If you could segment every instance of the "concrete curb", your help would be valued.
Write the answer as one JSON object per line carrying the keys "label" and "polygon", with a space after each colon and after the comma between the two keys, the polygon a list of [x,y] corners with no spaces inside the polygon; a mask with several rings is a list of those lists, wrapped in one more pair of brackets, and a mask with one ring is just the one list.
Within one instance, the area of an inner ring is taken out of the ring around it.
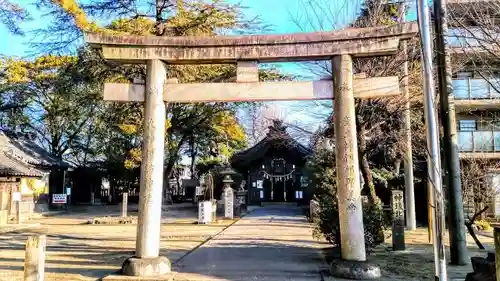
{"label": "concrete curb", "polygon": [[63,211],[51,211],[43,213],[40,214],[40,217],[50,217],[66,213],[69,213],[65,210],[61,210]]}
{"label": "concrete curb", "polygon": [[15,224],[0,226],[0,233],[7,233],[15,231],[23,230],[40,226],[40,223],[30,223],[32,224],[28,224],[14,225]]}

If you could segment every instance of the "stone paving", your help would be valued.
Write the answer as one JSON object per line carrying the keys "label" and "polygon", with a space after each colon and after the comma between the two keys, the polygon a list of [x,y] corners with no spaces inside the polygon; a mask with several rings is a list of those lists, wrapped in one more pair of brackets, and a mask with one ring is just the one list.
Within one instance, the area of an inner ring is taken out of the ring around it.
{"label": "stone paving", "polygon": [[177,263],[173,270],[178,272],[174,280],[302,280],[306,281],[313,280],[322,280],[320,272],[326,264],[321,250],[327,243],[315,240],[312,236],[312,228],[303,215],[300,208],[271,206],[256,210],[231,226]]}

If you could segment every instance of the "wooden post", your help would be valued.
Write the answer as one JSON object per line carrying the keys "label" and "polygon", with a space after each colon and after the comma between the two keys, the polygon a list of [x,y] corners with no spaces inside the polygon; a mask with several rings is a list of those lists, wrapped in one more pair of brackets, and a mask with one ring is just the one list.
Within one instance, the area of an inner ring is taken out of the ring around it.
{"label": "wooden post", "polygon": [[21,201],[15,201],[16,203],[16,222],[17,224],[21,224]]}
{"label": "wooden post", "polygon": [[46,248],[46,235],[39,235],[37,236],[32,236],[28,237],[26,244],[25,251],[24,279],[24,281],[43,281],[44,279],[45,252]]}
{"label": "wooden post", "polygon": [[433,232],[432,225],[432,211],[433,213],[432,207],[430,203],[431,197],[431,193],[430,195],[431,189],[429,182],[428,185],[428,190],[427,194],[428,206],[427,205],[428,213],[428,238],[429,244],[432,244],[432,230]]}
{"label": "wooden post", "polygon": [[121,216],[123,217],[127,217],[128,203],[128,194],[127,192],[123,192],[122,195],[122,205]]}
{"label": "wooden post", "polygon": [[393,222],[392,227],[392,242],[394,251],[400,251],[405,250],[405,238],[404,227],[405,223],[404,216],[404,211],[405,211],[403,203],[404,198],[403,191],[397,190],[391,190],[391,205]]}
{"label": "wooden post", "polygon": [[499,281],[500,281],[500,227],[495,227],[494,230],[494,237],[495,251],[496,269],[496,280]]}

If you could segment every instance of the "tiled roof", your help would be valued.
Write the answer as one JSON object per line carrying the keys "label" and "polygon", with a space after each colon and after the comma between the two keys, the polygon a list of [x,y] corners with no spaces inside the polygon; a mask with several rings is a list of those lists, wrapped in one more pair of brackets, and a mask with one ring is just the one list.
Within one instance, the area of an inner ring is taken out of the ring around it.
{"label": "tiled roof", "polygon": [[19,161],[12,159],[4,152],[0,152],[0,176],[16,176],[39,177],[43,177],[43,171],[40,170],[21,163]]}
{"label": "tiled roof", "polygon": [[246,150],[235,153],[231,158],[230,161],[233,166],[242,167],[250,164],[251,162],[264,156],[271,150],[282,148],[287,150],[289,154],[300,159],[305,159],[306,156],[312,153],[311,149],[306,147],[294,139],[286,132],[286,128],[283,126],[281,121],[274,121],[274,125],[269,127],[269,131],[265,138],[255,145]]}
{"label": "tiled roof", "polygon": [[38,177],[43,175],[43,171],[50,168],[68,168],[69,164],[53,156],[48,152],[33,141],[28,138],[24,135],[5,130],[0,130],[0,176],[33,176]]}

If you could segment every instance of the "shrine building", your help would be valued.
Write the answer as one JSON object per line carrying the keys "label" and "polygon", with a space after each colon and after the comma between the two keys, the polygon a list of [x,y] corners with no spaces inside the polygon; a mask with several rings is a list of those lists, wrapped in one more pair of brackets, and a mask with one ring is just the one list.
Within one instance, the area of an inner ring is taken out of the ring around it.
{"label": "shrine building", "polygon": [[282,121],[275,120],[269,130],[265,138],[252,147],[244,151],[234,154],[230,161],[231,165],[237,172],[241,174],[246,181],[246,188],[248,191],[248,203],[252,205],[259,204],[263,202],[307,202],[311,197],[313,192],[309,187],[310,185],[305,166],[308,157],[312,152],[312,150],[301,144],[290,136],[286,131],[286,126],[283,125]]}

